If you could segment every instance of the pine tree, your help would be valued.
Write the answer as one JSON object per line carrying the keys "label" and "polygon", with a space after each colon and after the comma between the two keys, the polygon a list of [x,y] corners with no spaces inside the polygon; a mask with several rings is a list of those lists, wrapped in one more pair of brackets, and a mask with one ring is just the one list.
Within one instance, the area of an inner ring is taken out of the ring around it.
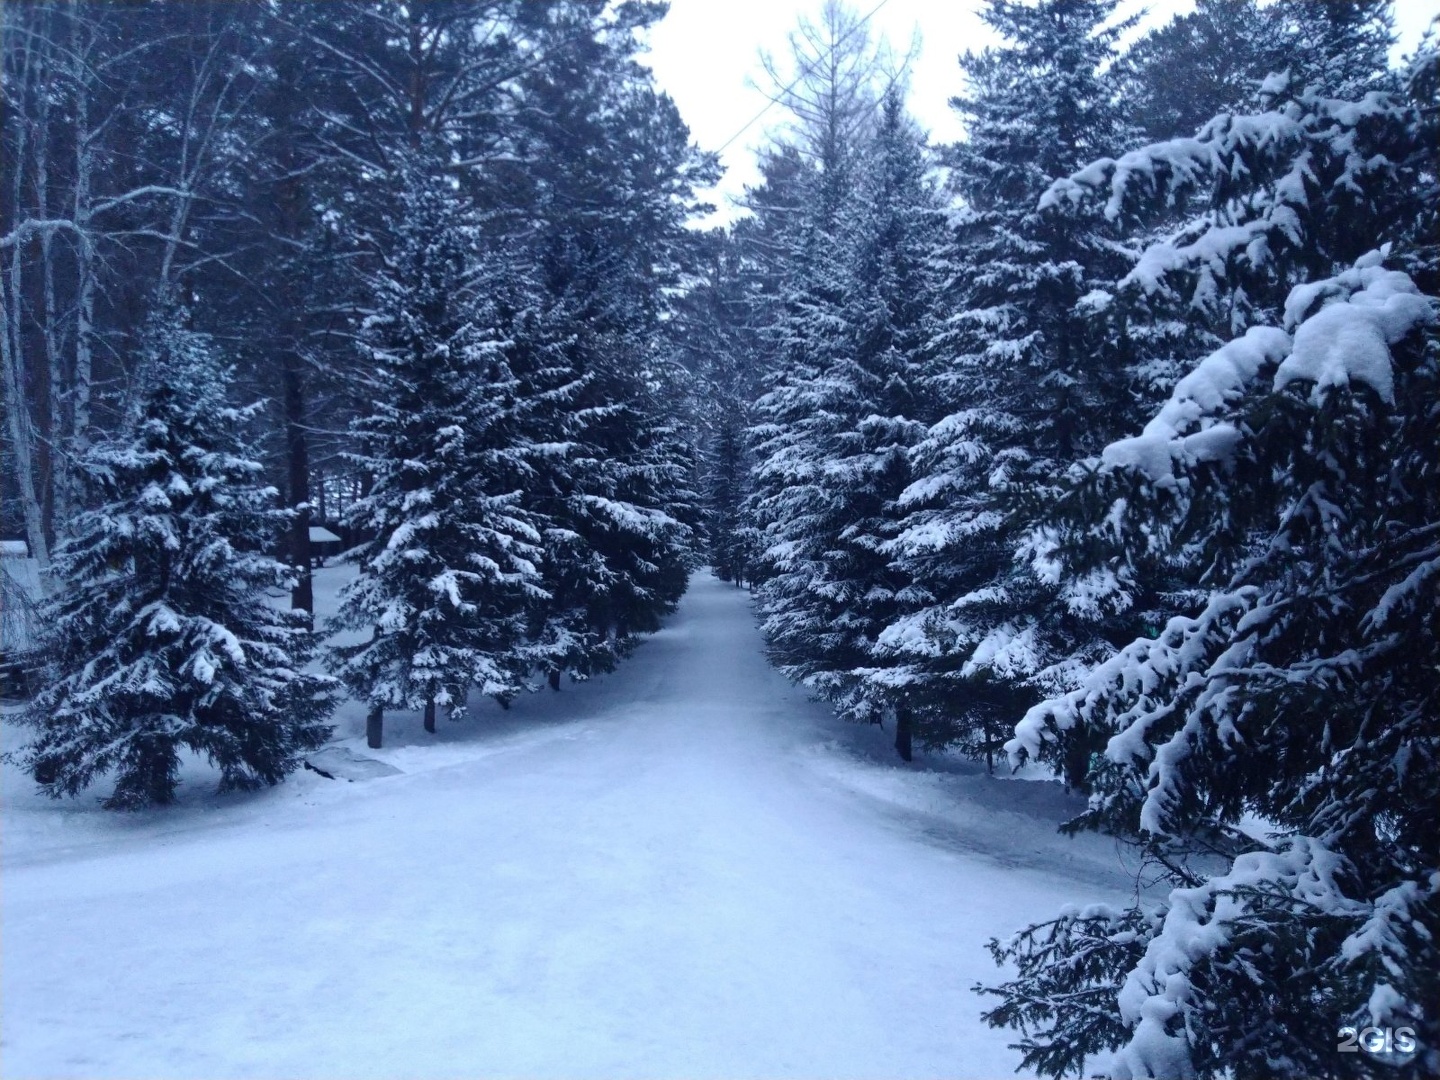
{"label": "pine tree", "polygon": [[298,766],[301,755],[327,740],[332,681],[304,670],[314,647],[303,613],[277,609],[271,595],[293,585],[293,571],[267,554],[288,524],[289,512],[276,509],[276,490],[264,486],[243,434],[260,407],[236,409],[225,404],[229,374],[215,359],[207,339],[184,328],[184,311],[164,304],[148,324],[143,368],[153,378],[133,429],[93,445],[78,464],[94,506],[78,515],[57,559],[60,592],[51,605],[44,651],[50,660],[41,690],[23,717],[39,734],[24,752],[23,763],[50,796],[74,795],[109,774],[116,783],[104,806],[128,809],[174,801],[184,750],[202,755],[220,770],[221,791],[276,783]]}
{"label": "pine tree", "polygon": [[[1091,808],[1068,827],[1101,829],[1137,844],[1172,889],[1164,902],[1068,914],[991,946],[997,961],[1016,965],[1017,978],[984,991],[1001,998],[989,1022],[1019,1028],[1025,1066],[1055,1076],[1082,1069],[1086,1056],[1118,1050],[1113,1076],[1374,1075],[1377,1057],[1336,1053],[1337,1027],[1410,1029],[1419,1052],[1379,1054],[1391,1075],[1432,1076],[1439,1067],[1440,925],[1440,702],[1436,696],[1440,499],[1434,468],[1440,397],[1440,276],[1426,215],[1433,215],[1436,53],[1428,52],[1411,72],[1412,101],[1375,93],[1348,103],[1303,90],[1276,113],[1213,122],[1209,152],[1187,157],[1188,142],[1148,149],[1109,168],[1111,207],[1162,195],[1172,184],[1210,185],[1213,205],[1253,203],[1240,232],[1285,239],[1270,266],[1253,256],[1243,270],[1292,281],[1273,325],[1252,325],[1196,366],[1140,436],[1114,442],[1082,472],[1049,524],[1067,574],[1121,591],[1153,561],[1183,557],[1202,569],[1200,597],[1155,633],[1131,642],[1087,675],[1077,690],[1031,709],[1010,747],[1017,758],[1057,758],[1079,743],[1104,747],[1091,772]],[[1365,228],[1395,244],[1312,278]],[[1169,246],[1152,263],[1194,282],[1196,264]],[[1235,226],[1215,223],[1191,247],[1226,250]],[[1241,827],[1246,813],[1264,822],[1264,832]]]}
{"label": "pine tree", "polygon": [[1130,47],[1116,68],[1128,115],[1146,138],[1158,142],[1192,135],[1221,113],[1251,113],[1260,103],[1261,86],[1267,76],[1287,73],[1294,84],[1331,97],[1353,97],[1385,85],[1386,56],[1393,37],[1390,0],[1281,0],[1262,6],[1254,0],[1198,0],[1193,10],[1174,17],[1168,24],[1154,29]]}
{"label": "pine tree", "polygon": [[519,381],[507,362],[506,346],[486,320],[495,313],[483,299],[501,289],[471,259],[473,235],[457,192],[413,163],[399,171],[394,245],[372,282],[377,310],[367,319],[362,337],[375,371],[375,412],[354,424],[363,449],[355,461],[371,476],[371,491],[350,510],[349,525],[374,537],[359,550],[360,577],[344,591],[336,626],[372,634],[367,642],[336,648],[334,670],[371,711],[366,735],[372,748],[381,745],[384,708],[423,709],[425,729],[433,732],[437,707],[462,712],[471,688],[505,703],[523,687],[528,608],[543,595],[538,567],[541,535],[521,497],[531,469],[521,437]]}
{"label": "pine tree", "polygon": [[914,582],[917,603],[899,615],[880,638],[910,688],[922,737],[988,755],[997,750],[1004,727],[1045,689],[1064,685],[1097,647],[1090,612],[1072,612],[1058,598],[1044,567],[1016,553],[1021,527],[1075,456],[1098,446],[1132,405],[1128,349],[1090,316],[1126,263],[1104,228],[1037,207],[1050,182],[1114,145],[1127,131],[1102,73],[1128,23],[1111,23],[1115,5],[1107,0],[1046,0],[1033,6],[996,0],[982,14],[1007,44],[961,58],[971,84],[971,95],[954,103],[969,116],[969,137],[955,151],[952,179],[965,210],[948,257],[952,278],[946,300],[954,312],[931,341],[926,392],[947,410],[911,453],[916,479],[900,499],[909,516],[893,550]]}
{"label": "pine tree", "polygon": [[699,546],[703,501],[692,486],[696,470],[690,438],[667,413],[676,380],[662,329],[688,248],[684,221],[697,209],[691,189],[714,178],[714,161],[693,148],[673,102],[655,91],[648,71],[635,63],[636,35],[663,13],[657,5],[587,2],[533,8],[534,35],[554,59],[518,80],[521,124],[516,143],[537,162],[519,199],[534,228],[524,251],[540,309],[533,321],[534,349],[553,388],[553,453],[532,487],[546,540],[542,576],[551,600],[532,628],[534,654],[555,687],[564,671],[579,679],[608,669],[673,608],[684,589]]}
{"label": "pine tree", "polygon": [[709,541],[711,563],[720,579],[742,585],[748,580],[750,556],[744,504],[748,492],[750,468],[744,434],[748,424],[744,404],[732,397],[722,403],[716,427],[708,473],[707,512],[706,529]]}
{"label": "pine tree", "polygon": [[753,570],[770,658],[791,678],[803,681],[816,672],[832,645],[825,619],[822,560],[844,512],[823,480],[832,447],[834,392],[844,390],[826,381],[827,370],[848,347],[845,313],[850,238],[844,213],[851,191],[850,167],[837,153],[835,161],[806,169],[803,211],[785,237],[792,249],[789,272],[765,335],[772,357],[766,389],[754,408],[757,421],[748,434],[756,467],[747,512],[756,535],[757,553]]}
{"label": "pine tree", "polygon": [[926,409],[916,388],[937,298],[936,245],[945,228],[920,136],[906,115],[899,94],[893,90],[886,96],[849,213],[850,264],[845,270],[842,341],[814,384],[820,411],[804,430],[823,461],[812,482],[821,508],[809,523],[816,536],[815,576],[807,585],[812,644],[802,672],[805,683],[850,718],[874,722],[894,716],[897,751],[909,760],[912,728],[907,696],[877,653],[876,638],[910,600],[911,581],[890,553],[902,522],[895,500],[910,483],[909,450],[924,435]]}

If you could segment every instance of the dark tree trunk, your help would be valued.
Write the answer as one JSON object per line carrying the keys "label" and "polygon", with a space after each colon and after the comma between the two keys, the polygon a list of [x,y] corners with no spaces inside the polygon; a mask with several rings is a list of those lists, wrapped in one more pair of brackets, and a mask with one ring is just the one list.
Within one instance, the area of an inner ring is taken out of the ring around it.
{"label": "dark tree trunk", "polygon": [[895,748],[902,759],[908,762],[912,760],[912,726],[908,710],[897,710],[896,717],[896,727]]}
{"label": "dark tree trunk", "polygon": [[[274,347],[280,361],[281,399],[285,429],[286,483],[289,507],[296,512],[288,537],[288,560],[299,576],[292,592],[292,609],[307,611],[313,627],[314,608],[309,530],[311,524],[306,397],[302,348],[306,338],[306,282],[299,279],[305,270],[281,263],[277,279],[280,295],[274,298],[278,308],[275,324],[279,333]],[[297,150],[298,140],[293,137],[279,140],[278,176],[273,193],[276,231],[280,236],[298,242],[304,235],[311,207]],[[287,129],[300,122],[290,110],[299,97],[297,88],[304,78],[296,65],[282,60],[279,82],[295,96],[283,94],[281,125]]]}
{"label": "dark tree trunk", "polygon": [[558,692],[560,690],[561,678],[561,673],[559,669],[553,669],[548,674],[548,682],[551,689]]}
{"label": "dark tree trunk", "polygon": [[307,611],[313,621],[314,605],[311,567],[308,444],[305,431],[305,399],[300,357],[292,347],[283,351],[283,390],[286,431],[288,487],[291,507],[296,510],[290,533],[290,561],[300,575],[292,593],[292,608]]}
{"label": "dark tree trunk", "polygon": [[[41,516],[41,527],[52,550],[56,540],[56,479],[54,475],[52,446],[60,438],[58,433],[52,435],[48,425],[41,430],[45,433],[37,442],[36,448],[37,468],[42,495]],[[42,410],[42,417],[47,414]]]}
{"label": "dark tree trunk", "polygon": [[1067,791],[1082,794],[1088,794],[1088,779],[1089,751],[1083,740],[1072,737],[1064,752],[1063,761],[1064,778]]}
{"label": "dark tree trunk", "polygon": [[433,698],[428,698],[424,707],[423,721],[424,729],[427,733],[434,734],[436,731],[436,708]]}
{"label": "dark tree trunk", "polygon": [[383,739],[383,707],[379,705],[372,705],[367,716],[366,729],[367,746],[372,749],[381,749]]}

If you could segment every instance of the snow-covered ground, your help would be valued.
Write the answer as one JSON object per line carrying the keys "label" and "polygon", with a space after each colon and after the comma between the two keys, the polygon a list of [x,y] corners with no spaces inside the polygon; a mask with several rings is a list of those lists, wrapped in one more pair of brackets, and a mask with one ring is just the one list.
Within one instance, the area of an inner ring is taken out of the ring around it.
{"label": "snow-covered ground", "polygon": [[[1005,1033],[985,1028],[972,984],[998,977],[982,945],[1073,900],[1122,900],[1133,887],[1111,843],[1098,838],[1063,839],[1053,830],[1076,806],[1052,784],[1002,780],[942,758],[901,765],[879,731],[842,725],[765,665],[745,593],[701,575],[668,625],[612,676],[521,700],[507,713],[488,703],[429,737],[414,716],[390,716],[387,749],[373,753],[403,774],[350,784],[303,771],[273,791],[217,798],[198,767],[179,807],[139,814],[105,814],[89,799],[53,804],[6,765],[0,843],[0,1075],[7,1077],[780,1077],[999,1077],[1016,1067]],[[359,709],[343,710],[336,739],[364,754]],[[332,596],[340,571],[322,571],[322,596]],[[6,747],[22,736],[5,724]]]}

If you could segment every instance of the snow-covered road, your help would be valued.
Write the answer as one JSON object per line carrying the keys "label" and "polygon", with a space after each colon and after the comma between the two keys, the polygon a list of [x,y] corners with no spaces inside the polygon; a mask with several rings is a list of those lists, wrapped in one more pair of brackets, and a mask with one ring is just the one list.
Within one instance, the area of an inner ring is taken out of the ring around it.
{"label": "snow-covered road", "polygon": [[[1072,807],[1052,785],[990,778],[965,766],[904,767],[887,754],[882,733],[841,726],[765,665],[744,592],[700,576],[670,624],[611,677],[521,700],[508,714],[488,706],[428,737],[412,717],[392,717],[392,745],[378,754],[405,774],[351,785],[303,773],[269,793],[219,798],[196,790],[176,809],[136,815],[102,814],[88,797],[68,810],[38,799],[8,765],[4,776],[3,891],[0,895],[0,1075],[102,1077],[1005,1076],[1017,1063],[1004,1034],[984,1028],[972,983],[996,977],[982,943],[1075,900],[1120,898],[1127,881],[1107,842],[1056,837],[1053,826]],[[338,735],[352,736],[359,714],[349,711]]]}

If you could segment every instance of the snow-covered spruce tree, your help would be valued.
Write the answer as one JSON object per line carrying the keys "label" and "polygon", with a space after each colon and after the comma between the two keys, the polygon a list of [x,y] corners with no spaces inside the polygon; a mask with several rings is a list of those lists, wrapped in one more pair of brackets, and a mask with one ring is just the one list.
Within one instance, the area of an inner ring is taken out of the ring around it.
{"label": "snow-covered spruce tree", "polygon": [[745,439],[748,421],[745,403],[732,395],[722,401],[715,420],[715,430],[707,466],[706,527],[711,563],[720,579],[742,585],[749,579],[750,539],[743,509],[749,486],[750,467]]}
{"label": "snow-covered spruce tree", "polygon": [[713,161],[693,148],[673,102],[655,90],[648,71],[634,61],[638,33],[664,12],[658,5],[587,2],[525,8],[538,21],[532,32],[553,57],[550,64],[528,70],[518,81],[517,144],[533,162],[522,211],[533,224],[525,243],[539,297],[537,354],[554,377],[554,452],[526,498],[541,518],[546,543],[541,575],[550,598],[533,630],[533,654],[555,686],[565,671],[578,678],[611,667],[679,601],[698,547],[701,501],[691,486],[695,468],[689,434],[667,415],[673,377],[661,329],[689,240],[684,224],[695,208],[693,187],[712,182]]}
{"label": "snow-covered spruce tree", "polygon": [[749,439],[756,470],[747,508],[756,542],[754,576],[771,659],[793,678],[804,679],[840,641],[827,635],[825,598],[815,585],[824,575],[819,560],[838,530],[838,508],[822,480],[834,424],[824,413],[831,390],[824,373],[849,345],[846,327],[851,221],[862,157],[873,131],[885,85],[893,79],[887,47],[871,42],[855,12],[840,3],[828,3],[817,21],[802,20],[790,43],[794,77],[788,79],[771,66],[772,95],[789,113],[788,139],[763,162],[766,183],[750,195],[759,217],[759,228],[746,231],[762,267],[779,252],[782,272],[760,298],[769,357]]}
{"label": "snow-covered spruce tree", "polygon": [[381,744],[385,708],[423,709],[426,730],[434,731],[436,707],[461,712],[471,687],[504,703],[523,687],[528,607],[544,596],[539,583],[540,534],[520,495],[531,471],[519,418],[526,405],[494,326],[494,296],[504,291],[503,267],[486,268],[474,259],[473,235],[460,194],[413,162],[398,171],[392,243],[372,281],[375,308],[363,324],[362,341],[374,370],[374,413],[353,423],[360,446],[354,463],[371,477],[371,490],[349,512],[348,525],[372,538],[357,550],[361,575],[344,590],[336,627],[369,634],[368,640],[333,650],[332,669],[370,709],[366,737],[373,748]]}
{"label": "snow-covered spruce tree", "polygon": [[754,407],[756,422],[748,432],[755,468],[747,510],[756,538],[754,577],[770,659],[790,677],[802,681],[830,648],[821,594],[813,587],[824,577],[820,559],[835,534],[842,508],[834,505],[823,481],[833,424],[826,412],[829,387],[824,377],[831,363],[848,347],[845,319],[848,236],[841,210],[848,202],[849,185],[844,166],[838,161],[805,172],[807,192],[800,219],[784,237],[791,247],[789,272],[773,320],[764,333],[772,355],[763,393]]}
{"label": "snow-covered spruce tree", "polygon": [[221,791],[277,783],[328,737],[334,680],[304,672],[314,647],[304,612],[283,610],[275,600],[294,584],[292,570],[269,555],[289,521],[249,450],[244,431],[260,406],[240,410],[226,404],[228,377],[205,338],[184,328],[184,311],[166,303],[152,316],[142,345],[150,381],[134,428],[96,444],[76,463],[92,508],[78,514],[57,556],[58,593],[51,602],[43,651],[48,660],[42,689],[22,717],[38,734],[20,760],[50,796],[74,795],[105,776],[115,779],[104,806],[126,809],[173,802],[184,750],[203,756],[219,769]]}
{"label": "snow-covered spruce tree", "polygon": [[[1261,146],[1274,129],[1227,125],[1232,116],[1252,117],[1268,110],[1283,111],[1287,99],[1304,91],[1311,99],[1356,100],[1368,91],[1397,89],[1386,58],[1390,40],[1389,0],[1334,3],[1324,0],[1279,0],[1272,4],[1203,4],[1135,45],[1115,68],[1125,104],[1146,128],[1184,123],[1183,129],[1158,132],[1172,151],[1191,135],[1227,154],[1242,170],[1231,185],[1189,187],[1182,176],[1159,198],[1145,199],[1134,191],[1120,214],[1108,207],[1106,217],[1129,238],[1125,247],[1151,261],[1133,268],[1116,289],[1095,294],[1093,318],[1133,354],[1132,387],[1148,407],[1162,402],[1195,357],[1212,351],[1253,322],[1273,322],[1296,274],[1315,276],[1344,267],[1375,244],[1377,234],[1354,229],[1350,242],[1328,262],[1296,268],[1287,265],[1287,252],[1296,242],[1285,234],[1290,204],[1309,202],[1301,172],[1273,192],[1246,183],[1246,144]],[[1155,256],[1177,245],[1197,273],[1188,290],[1145,288],[1156,274]],[[1238,227],[1227,233],[1216,227],[1238,226],[1272,215],[1272,234],[1248,248],[1255,236]],[[1047,209],[1065,205],[1063,183],[1045,197]],[[1210,232],[1208,249],[1190,244],[1196,235]],[[1154,583],[1173,590],[1175,581]],[[1338,143],[1322,151],[1331,158]]]}
{"label": "snow-covered spruce tree", "polygon": [[1257,0],[1198,0],[1192,9],[1153,29],[1135,42],[1117,62],[1117,79],[1127,113],[1144,138],[1155,140],[1190,136],[1219,112],[1240,110],[1254,99],[1261,80],[1272,71],[1273,28]]}
{"label": "snow-covered spruce tree", "polygon": [[1262,6],[1255,0],[1198,0],[1192,10],[1151,31],[1129,48],[1116,67],[1126,112],[1147,139],[1162,140],[1191,136],[1219,113],[1251,113],[1259,103],[1260,85],[1268,75],[1287,71],[1295,84],[1331,97],[1353,97],[1376,87],[1377,77],[1384,79],[1391,40],[1391,0],[1279,0]]}
{"label": "snow-covered spruce tree", "polygon": [[[1097,827],[1134,839],[1166,870],[1175,890],[1157,908],[1095,909],[1028,929],[994,952],[1019,968],[1019,978],[988,991],[1003,998],[990,1022],[1021,1028],[1026,1067],[1059,1076],[1098,1051],[1120,1048],[1115,1076],[1368,1075],[1375,1062],[1336,1053],[1336,1029],[1345,1024],[1412,1029],[1426,1050],[1409,1074],[1434,1075],[1440,962],[1440,709],[1433,672],[1439,659],[1440,491],[1434,471],[1440,398],[1440,340],[1419,328],[1436,323],[1435,303],[1376,257],[1350,271],[1292,292],[1290,332],[1257,327],[1203,362],[1141,437],[1112,444],[1103,458],[1111,491],[1140,490],[1165,536],[1194,533],[1192,550],[1224,576],[1200,611],[1170,620],[1157,639],[1140,639],[1095,669],[1077,692],[1031,710],[1012,749],[1029,758],[1085,729],[1111,733],[1104,757],[1091,773],[1092,807],[1073,827]],[[1228,871],[1210,872],[1197,854],[1234,856]],[[1227,549],[1234,533],[1260,539],[1242,554]],[[1265,823],[1261,837],[1239,828],[1247,812]]]}
{"label": "snow-covered spruce tree", "polygon": [[[837,311],[843,299],[836,254],[841,243],[837,223],[817,221],[816,190],[821,180],[813,166],[792,149],[761,161],[765,183],[749,192],[761,227],[749,230],[751,242],[763,228],[755,254],[769,259],[760,269],[765,290],[751,302],[759,309],[763,362],[760,393],[751,412],[754,422],[745,437],[754,466],[745,512],[756,542],[752,579],[758,586],[785,572],[791,563],[787,523],[796,517],[787,494],[810,474],[800,427],[815,413],[803,398],[804,386],[817,375],[839,318]],[[768,209],[773,200],[779,210]]]}
{"label": "snow-covered spruce tree", "polygon": [[759,339],[756,330],[758,312],[750,301],[742,248],[729,229],[696,234],[695,245],[699,263],[693,284],[680,299],[668,330],[669,346],[688,373],[689,391],[681,412],[701,433],[700,485],[705,500],[704,539],[710,564],[719,578],[742,585],[749,579],[749,536],[743,506],[749,491],[751,466],[745,439],[750,405],[758,394]]}
{"label": "snow-covered spruce tree", "polygon": [[795,146],[772,147],[759,161],[762,183],[747,190],[746,206],[752,213],[729,227],[707,281],[687,299],[706,306],[700,322],[713,330],[705,345],[707,356],[698,366],[710,385],[708,406],[712,415],[707,495],[709,500],[708,539],[717,572],[752,585],[766,574],[761,558],[762,502],[775,494],[762,495],[756,488],[757,446],[782,431],[773,414],[761,414],[755,404],[766,392],[786,382],[775,353],[781,321],[793,314],[786,306],[812,179],[810,167]]}
{"label": "snow-covered spruce tree", "polygon": [[[1001,998],[989,1022],[1020,1029],[1025,1066],[1053,1076],[1082,1071],[1086,1058],[1117,1049],[1112,1076],[1435,1076],[1440,1062],[1440,699],[1433,671],[1440,660],[1440,487],[1435,470],[1440,413],[1439,266],[1431,235],[1437,189],[1427,162],[1435,141],[1437,55],[1430,51],[1412,71],[1413,102],[1373,94],[1350,104],[1304,94],[1277,116],[1230,119],[1215,129],[1272,133],[1244,145],[1260,208],[1279,190],[1299,209],[1268,214],[1300,267],[1321,263],[1359,217],[1397,242],[1389,256],[1369,252],[1348,269],[1292,287],[1277,326],[1254,326],[1200,363],[1139,437],[1118,441],[1072,477],[1073,491],[1048,526],[1068,578],[1120,595],[1150,562],[1181,556],[1204,570],[1200,602],[1095,668],[1076,691],[1031,710],[1010,748],[1018,758],[1059,758],[1074,744],[1101,745],[1089,811],[1067,828],[1098,828],[1137,843],[1173,889],[1163,903],[1070,912],[991,946],[997,960],[1019,969],[1015,979],[983,991]],[[1112,172],[1112,206],[1124,207],[1133,187],[1153,196],[1177,175],[1230,189],[1238,172],[1220,149],[1185,143],[1147,150]],[[1338,1028],[1411,1029],[1419,1054],[1338,1053]]]}
{"label": "snow-covered spruce tree", "polygon": [[[1308,56],[1309,74],[1273,73],[1257,93],[1258,112],[1216,115],[1195,137],[1158,142],[1115,158],[1101,157],[1051,187],[1041,198],[1041,208],[1099,204],[1105,218],[1126,234],[1146,240],[1139,257],[1113,291],[1133,334],[1178,323],[1202,332],[1178,337],[1184,345],[1217,346],[1253,324],[1276,323],[1293,284],[1335,273],[1416,219],[1416,162],[1410,121],[1392,106],[1399,86],[1384,68],[1384,50],[1374,47],[1368,22],[1352,23],[1337,11],[1338,27],[1324,33],[1312,26],[1308,31],[1326,40],[1337,54]],[[1340,98],[1322,76],[1327,72],[1354,92]]]}
{"label": "snow-covered spruce tree", "polygon": [[866,723],[894,718],[897,750],[907,760],[911,753],[912,728],[903,682],[892,681],[875,649],[876,638],[909,599],[910,580],[889,553],[902,519],[894,501],[911,481],[908,452],[924,433],[927,410],[916,386],[937,296],[936,247],[944,238],[945,222],[928,171],[921,134],[905,114],[900,94],[893,90],[885,97],[874,136],[863,160],[849,217],[849,264],[845,269],[841,340],[811,387],[817,410],[803,430],[820,461],[813,480],[814,510],[808,522],[814,575],[791,604],[807,612],[809,642],[803,659],[789,669],[843,715]]}
{"label": "snow-covered spruce tree", "polygon": [[961,58],[971,92],[954,103],[968,116],[969,139],[956,149],[951,180],[966,209],[947,258],[951,280],[944,303],[954,312],[931,342],[925,393],[946,408],[912,453],[913,483],[899,500],[909,516],[892,550],[914,584],[915,603],[880,636],[897,679],[905,679],[920,738],[993,755],[1010,723],[1044,692],[1065,685],[1073,665],[1096,650],[1091,621],[1057,605],[1054,588],[1016,556],[1015,543],[1032,508],[1013,504],[1018,494],[1039,503],[1074,456],[1099,447],[1131,408],[1128,350],[1089,316],[1125,264],[1104,226],[1036,208],[1050,183],[1118,142],[1126,130],[1102,73],[1126,24],[1113,24],[1111,0],[1047,0],[1033,5],[994,0],[981,14],[1007,44]]}
{"label": "snow-covered spruce tree", "polygon": [[[1100,212],[1118,228],[1146,241],[1129,271],[1107,293],[1095,320],[1118,330],[1133,352],[1138,383],[1173,387],[1186,348],[1202,356],[1251,326],[1280,323],[1288,292],[1297,283],[1340,272],[1378,243],[1425,234],[1414,226],[1424,212],[1426,157],[1410,116],[1395,94],[1372,89],[1353,101],[1329,97],[1318,76],[1303,84],[1287,76],[1269,79],[1259,97],[1267,111],[1246,115],[1223,114],[1204,126],[1196,138],[1157,143],[1115,158],[1102,158],[1056,184],[1040,199],[1045,211]],[[1099,620],[1114,646],[1130,639],[1115,632],[1147,626],[1152,632],[1204,591],[1196,575],[1208,566],[1187,547],[1149,546],[1145,558],[1132,551],[1121,569],[1103,563],[1110,550],[1093,536],[1058,541],[1043,528],[1034,530],[1023,544],[1041,572],[1058,578],[1062,562],[1072,568],[1058,587],[1062,602]],[[1362,22],[1354,35],[1334,33],[1339,58],[1308,57],[1312,70],[1347,72],[1350,81],[1375,52]],[[1101,743],[1085,744],[1079,734],[1065,743],[1070,771],[1081,768]],[[1089,544],[1094,550],[1052,559],[1052,551],[1067,544]],[[1063,508],[1062,516],[1112,510],[1090,501],[1085,511]],[[1143,499],[1128,504],[1135,522],[1146,519]],[[1089,499],[1083,487],[1063,494],[1066,504]],[[1375,72],[1367,83],[1396,86],[1394,77]],[[1241,546],[1247,538],[1235,534],[1228,542]]]}

